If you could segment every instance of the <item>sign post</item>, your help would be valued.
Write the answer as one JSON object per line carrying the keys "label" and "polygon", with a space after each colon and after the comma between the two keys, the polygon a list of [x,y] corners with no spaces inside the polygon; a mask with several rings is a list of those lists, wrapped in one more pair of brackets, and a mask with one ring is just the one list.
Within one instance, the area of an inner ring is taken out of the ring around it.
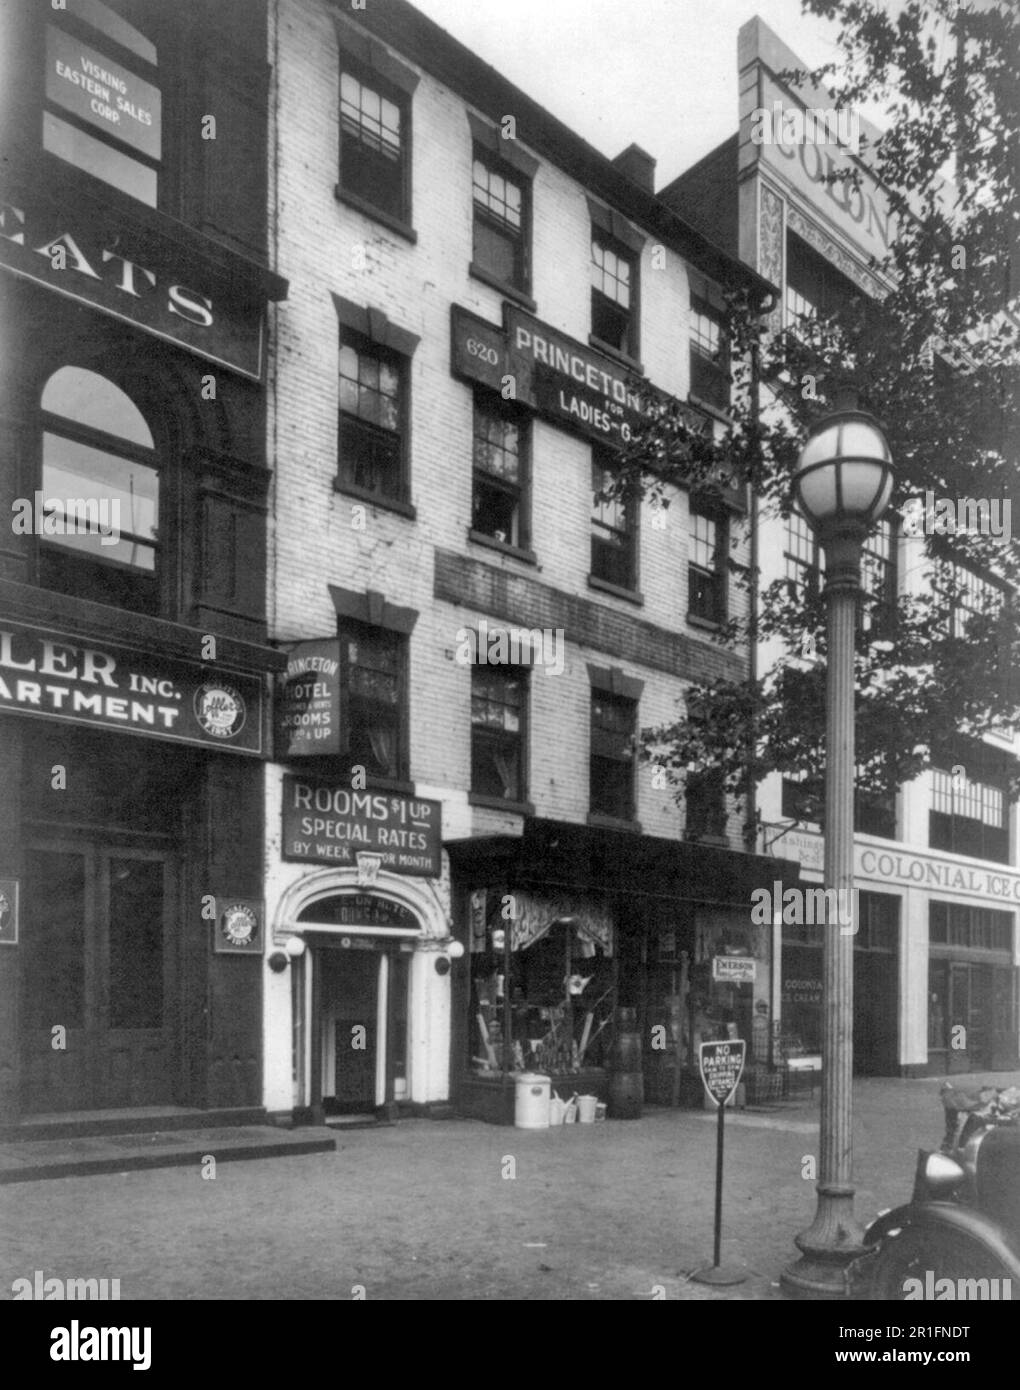
{"label": "sign post", "polygon": [[703,1268],[692,1275],[693,1281],[724,1287],[746,1281],[747,1275],[743,1270],[722,1267],[721,1261],[722,1194],[724,1154],[724,1119],[726,1106],[736,1092],[744,1067],[747,1044],[744,1040],[733,1039],[725,1041],[701,1042],[699,1050],[699,1065],[703,1084],[708,1095],[716,1103],[718,1115],[714,1223],[714,1258],[712,1266]]}

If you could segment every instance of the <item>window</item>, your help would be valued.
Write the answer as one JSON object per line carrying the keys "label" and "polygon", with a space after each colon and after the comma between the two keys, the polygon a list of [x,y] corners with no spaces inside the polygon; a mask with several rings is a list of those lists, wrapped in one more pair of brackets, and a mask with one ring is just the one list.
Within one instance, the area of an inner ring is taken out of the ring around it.
{"label": "window", "polygon": [[401,780],[407,777],[407,755],[406,638],[398,633],[360,623],[348,622],[340,626],[344,713],[346,732],[347,757],[350,767],[363,766],[368,777]]}
{"label": "window", "polygon": [[407,490],[404,461],[405,400],[405,365],[403,359],[395,353],[346,333],[340,348],[339,383],[339,476],[341,483],[387,499],[406,500]]}
{"label": "window", "polygon": [[[823,780],[788,774],[782,780],[781,816],[792,820],[822,825],[824,821],[825,789]],[[884,795],[855,786],[854,795],[854,831],[890,839],[896,838],[896,799],[894,794]],[[855,774],[857,781],[861,779],[862,773],[859,767]]]}
{"label": "window", "polygon": [[49,378],[42,392],[42,456],[41,483],[44,511],[39,547],[39,582],[43,587],[153,614],[160,608],[160,478],[152,433],[135,403],[110,380],[82,367],[64,366]]}
{"label": "window", "polygon": [[340,190],[397,221],[406,223],[410,221],[409,200],[408,149],[409,102],[405,96],[387,88],[373,75],[368,82],[346,67],[340,77]]}
{"label": "window", "polygon": [[605,452],[595,447],[592,452],[592,480],[593,502],[591,547],[591,574],[593,578],[617,587],[633,591],[637,586],[637,505],[619,498],[600,500],[600,494],[612,486],[614,477],[611,461]]}
{"label": "window", "polygon": [[713,769],[700,773],[688,773],[685,786],[685,809],[686,813],[685,834],[688,839],[725,839],[727,828],[724,781],[721,771]]}
{"label": "window", "polygon": [[792,233],[788,238],[785,292],[786,320],[788,328],[795,328],[798,320],[828,317],[846,309],[852,299],[860,295],[856,286],[830,263]]}
{"label": "window", "polygon": [[632,820],[634,816],[634,780],[637,701],[594,689],[591,694],[590,729],[590,809],[592,813],[622,820]]}
{"label": "window", "polygon": [[102,0],[80,0],[72,6],[53,10],[54,22],[47,26],[45,102],[43,112],[43,148],[51,154],[153,207],[157,206],[162,114],[155,44]]}
{"label": "window", "polygon": [[636,263],[632,257],[603,237],[593,235],[591,246],[591,288],[592,335],[603,343],[631,357],[637,357],[636,312]]}
{"label": "window", "polygon": [[473,270],[523,292],[527,290],[530,276],[527,253],[529,184],[525,179],[494,157],[476,147],[473,162]]}
{"label": "window", "polygon": [[1004,787],[990,780],[972,780],[962,771],[952,773],[939,769],[932,769],[932,800],[929,815],[929,847],[1004,863],[1009,862],[1008,841],[1009,810]]}
{"label": "window", "polygon": [[929,904],[929,927],[930,943],[934,945],[1011,953],[1013,944],[1013,914],[996,910],[945,902],[934,901]]}
{"label": "window", "polygon": [[527,690],[527,672],[519,668],[480,665],[472,667],[471,717],[472,735],[472,792],[479,796],[520,804],[525,796],[524,745]]}
{"label": "window", "polygon": [[872,631],[879,634],[887,627],[896,604],[897,593],[896,540],[895,531],[889,521],[881,520],[866,539],[863,546],[861,566],[861,580],[864,593],[876,603],[871,614]]}
{"label": "window", "polygon": [[936,570],[935,589],[942,597],[949,635],[955,638],[967,637],[968,627],[973,618],[993,616],[998,613],[1003,601],[1003,590],[988,579],[964,566],[946,561],[939,561]]}
{"label": "window", "polygon": [[720,411],[728,410],[730,402],[730,380],[728,354],[724,331],[724,314],[722,309],[692,294],[690,332],[690,395]]}
{"label": "window", "polygon": [[799,512],[791,512],[786,521],[784,552],[785,576],[792,598],[805,597],[817,593],[824,568],[824,557],[813,531],[804,517]]}
{"label": "window", "polygon": [[709,514],[692,507],[690,550],[688,569],[688,601],[689,615],[714,623],[723,623],[726,617],[726,585],[725,554],[726,522],[722,516]]}
{"label": "window", "polygon": [[527,474],[526,440],[528,423],[522,416],[506,407],[495,398],[479,394],[475,399],[473,441],[473,481],[472,530],[507,545],[522,548],[528,545],[526,506]]}

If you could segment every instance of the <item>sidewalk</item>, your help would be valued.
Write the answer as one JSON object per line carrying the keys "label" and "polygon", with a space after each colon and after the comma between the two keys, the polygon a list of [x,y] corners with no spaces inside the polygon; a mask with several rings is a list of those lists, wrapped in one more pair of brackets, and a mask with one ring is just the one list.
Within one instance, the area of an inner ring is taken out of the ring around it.
{"label": "sidewalk", "polygon": [[[524,1132],[466,1120],[414,1121],[336,1135],[336,1151],[219,1166],[214,1180],[204,1180],[200,1165],[12,1185],[0,1191],[0,1298],[9,1298],[12,1281],[41,1269],[46,1277],[119,1278],[124,1299],[351,1299],[361,1286],[367,1299],[503,1300],[777,1299],[779,1273],[797,1254],[791,1238],[810,1223],[815,1207],[814,1181],[802,1176],[817,1148],[817,1098],[799,1105],[727,1115],[723,1259],[747,1265],[748,1282],[725,1290],[692,1284],[688,1274],[711,1260],[715,1117],[708,1112],[650,1109],[642,1120]],[[936,1147],[944,1130],[937,1078],[918,1081],[861,1080],[856,1083],[856,1211],[861,1222],[910,1196],[917,1147]],[[969,1088],[978,1077],[954,1079]]]}

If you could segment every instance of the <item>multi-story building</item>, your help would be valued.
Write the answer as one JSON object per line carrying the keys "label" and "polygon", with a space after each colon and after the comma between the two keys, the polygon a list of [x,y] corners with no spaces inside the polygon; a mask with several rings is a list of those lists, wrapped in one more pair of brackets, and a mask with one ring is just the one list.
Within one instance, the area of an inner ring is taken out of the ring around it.
{"label": "multi-story building", "polygon": [[267,489],[262,328],[266,302],[285,292],[266,259],[266,14],[260,0],[194,0],[186,6],[138,4],[131,0],[12,0],[1,7],[0,404],[4,444],[0,459],[0,695],[0,1118],[11,1124],[82,1112],[175,1107],[244,1115],[261,1107],[262,867],[261,760],[267,756],[265,678],[282,660],[266,643],[265,556]]}
{"label": "multi-story building", "polygon": [[[662,509],[602,500],[616,447],[635,421],[634,381],[643,377],[685,402],[705,429],[721,429],[730,385],[716,358],[724,285],[770,286],[655,198],[652,158],[634,145],[609,161],[403,0],[352,7],[315,0],[278,0],[270,6],[272,255],[291,292],[272,312],[270,636],[289,652],[266,788],[268,963],[265,1004],[266,1108],[280,1115],[458,1105],[463,1112],[505,1121],[512,1112],[512,1072],[535,1066],[602,1094],[614,1004],[635,1008],[652,1086],[670,1094],[681,1078],[655,1072],[665,1055],[689,1065],[697,1037],[727,1020],[744,1033],[772,1008],[769,933],[749,926],[750,889],[781,874],[783,862],[746,852],[744,819],[710,780],[689,784],[686,805],[635,751],[639,731],[670,720],[687,681],[740,672],[747,657],[715,641],[721,623],[746,604],[729,562],[747,563],[746,502],[738,492],[715,506],[677,492]],[[716,987],[712,960],[729,953],[736,963]]]}
{"label": "multi-story building", "polygon": [[[1007,769],[1018,752],[1013,740],[989,736],[961,741],[955,753],[884,803],[858,795],[854,877],[860,893],[860,917],[855,942],[855,1064],[862,1073],[910,1075],[1011,1067],[1017,1062],[1017,913],[1020,903],[1016,812],[1006,796]],[[758,138],[763,130],[812,130],[802,113],[832,108],[824,92],[791,86],[780,75],[807,67],[757,18],[742,28],[739,41],[740,131],[663,191],[663,199],[698,226],[711,227],[724,247],[783,288],[775,322],[791,326],[802,316],[834,309],[855,293],[878,297],[883,287],[872,262],[886,256],[896,231],[886,195],[866,163],[842,143]],[[946,604],[946,620],[961,635],[969,611],[978,611],[994,577],[962,570],[947,575],[925,560],[922,539],[905,533],[893,514],[868,538],[861,579],[874,596],[921,593],[935,587],[958,596]],[[793,1047],[812,1053],[820,1041],[821,929],[777,923],[774,930],[775,1018]],[[774,775],[761,788],[764,846],[799,860],[806,885],[821,881],[823,842],[817,822],[818,789]],[[763,585],[785,578],[795,587],[819,582],[819,552],[809,527],[795,512],[787,522],[763,512],[759,529]],[[780,658],[797,660],[772,644],[760,650],[762,672]],[[831,175],[854,166],[860,183],[833,181]],[[774,112],[801,115],[784,127]]]}

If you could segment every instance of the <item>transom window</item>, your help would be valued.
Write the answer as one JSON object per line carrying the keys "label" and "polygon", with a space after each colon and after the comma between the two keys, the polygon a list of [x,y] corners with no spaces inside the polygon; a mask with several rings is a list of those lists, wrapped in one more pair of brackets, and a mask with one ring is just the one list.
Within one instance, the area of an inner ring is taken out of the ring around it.
{"label": "transom window", "polygon": [[634,266],[632,258],[619,251],[602,239],[593,236],[591,244],[592,335],[622,352],[635,355],[633,312]]}
{"label": "transom window", "polygon": [[152,433],[137,405],[114,383],[89,369],[65,365],[49,378],[42,392],[42,453],[41,484],[43,517],[38,519],[40,584],[112,605],[154,613],[159,609],[160,537],[160,478]]}
{"label": "transom window", "polygon": [[384,498],[403,499],[406,491],[404,472],[404,389],[405,373],[403,360],[389,351],[349,337],[341,343],[339,365],[339,429],[340,481]]}
{"label": "transom window", "polygon": [[1013,914],[992,909],[935,901],[929,904],[929,932],[931,945],[954,946],[972,949],[1011,952],[1013,942]]}
{"label": "transom window", "polygon": [[353,195],[395,219],[407,221],[407,176],[406,109],[404,103],[368,84],[352,71],[343,70],[340,77],[341,191]]}
{"label": "transom window", "polygon": [[820,316],[828,317],[844,309],[859,292],[851,281],[795,235],[788,236],[785,293],[786,320],[788,328],[796,328],[798,320],[810,320]]}
{"label": "transom window", "polygon": [[634,700],[594,689],[591,694],[590,744],[590,808],[592,812],[617,819],[631,820],[634,816],[634,780],[637,704]]}
{"label": "transom window", "polygon": [[603,452],[595,447],[592,454],[592,484],[593,500],[591,550],[591,576],[616,586],[633,590],[636,586],[637,533],[635,505],[619,497],[601,498],[601,494],[613,486],[614,470]]}
{"label": "transom window", "polygon": [[527,672],[518,668],[504,668],[479,665],[472,667],[471,722],[472,792],[485,797],[519,803],[525,797],[524,749],[527,685]]}
{"label": "transom window", "polygon": [[966,638],[969,624],[977,616],[994,616],[1000,610],[1003,600],[1003,590],[986,578],[964,566],[946,561],[937,563],[935,588],[942,596],[950,634],[954,638]]}
{"label": "transom window", "polygon": [[528,274],[526,250],[527,186],[523,179],[511,175],[507,167],[485,158],[476,150],[473,162],[473,267],[498,280],[521,290],[527,289]]}
{"label": "transom window", "polygon": [[472,530],[505,544],[518,547],[527,545],[524,493],[526,483],[525,422],[493,400],[479,396],[475,398],[473,444],[474,485],[473,489]]}

